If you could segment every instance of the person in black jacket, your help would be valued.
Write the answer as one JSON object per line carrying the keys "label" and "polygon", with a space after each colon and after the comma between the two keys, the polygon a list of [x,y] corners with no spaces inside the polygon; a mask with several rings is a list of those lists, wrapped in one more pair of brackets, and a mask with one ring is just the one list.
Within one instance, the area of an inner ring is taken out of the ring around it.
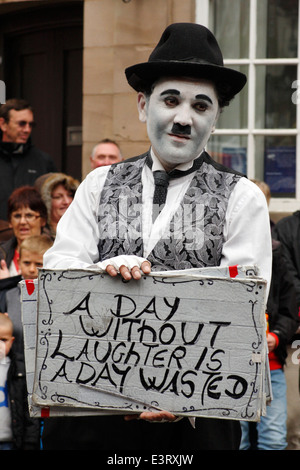
{"label": "person in black jacket", "polygon": [[22,355],[15,352],[13,348],[14,337],[13,336],[13,323],[7,314],[0,313],[0,318],[0,419],[0,450],[39,450],[40,446],[40,422],[38,418],[30,418],[28,409],[27,392],[25,365]]}
{"label": "person in black jacket", "polygon": [[19,99],[10,99],[0,107],[0,219],[7,220],[7,202],[8,198],[14,189],[21,186],[28,185],[33,186],[36,179],[43,174],[57,171],[53,160],[48,154],[36,148],[31,141],[31,135],[34,124],[34,118],[33,111],[30,105],[27,101]]}
{"label": "person in black jacket", "polygon": [[291,215],[283,218],[278,221],[273,228],[272,233],[274,238],[281,242],[283,253],[287,267],[293,279],[296,291],[298,307],[300,308],[300,211],[298,210]]}

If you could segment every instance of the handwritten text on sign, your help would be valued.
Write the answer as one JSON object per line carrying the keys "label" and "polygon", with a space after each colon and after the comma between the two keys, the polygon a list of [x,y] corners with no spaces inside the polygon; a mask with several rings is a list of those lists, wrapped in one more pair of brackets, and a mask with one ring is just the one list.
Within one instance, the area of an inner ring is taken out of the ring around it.
{"label": "handwritten text on sign", "polygon": [[44,271],[40,274],[39,293],[37,368],[34,398],[41,405],[94,407],[115,410],[133,411],[145,409],[166,409],[180,415],[226,416],[236,419],[256,419],[260,412],[259,397],[264,378],[264,281],[249,279],[238,280],[189,277],[168,278],[157,276],[127,283],[109,276],[81,271]]}

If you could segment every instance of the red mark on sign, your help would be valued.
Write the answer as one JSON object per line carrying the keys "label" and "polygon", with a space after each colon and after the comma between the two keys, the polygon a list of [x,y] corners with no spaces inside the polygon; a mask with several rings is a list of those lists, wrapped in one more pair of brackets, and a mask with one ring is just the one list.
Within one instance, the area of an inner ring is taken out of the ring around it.
{"label": "red mark on sign", "polygon": [[231,266],[229,267],[229,271],[230,277],[235,278],[238,274],[238,269],[236,264],[235,266]]}
{"label": "red mark on sign", "polygon": [[26,284],[28,295],[32,295],[32,292],[33,294],[35,288],[34,283],[34,281],[32,280],[26,280],[25,282]]}
{"label": "red mark on sign", "polygon": [[46,407],[42,408],[41,409],[41,417],[44,418],[48,418],[50,414],[50,409]]}

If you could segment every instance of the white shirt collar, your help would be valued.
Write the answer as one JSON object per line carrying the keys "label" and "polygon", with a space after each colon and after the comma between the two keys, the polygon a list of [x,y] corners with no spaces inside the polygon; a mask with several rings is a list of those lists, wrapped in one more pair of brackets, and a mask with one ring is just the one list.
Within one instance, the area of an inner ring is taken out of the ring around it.
{"label": "white shirt collar", "polygon": [[[165,171],[165,170],[160,161],[155,154],[152,148],[152,146],[150,150],[152,159],[153,160],[152,171],[162,170]],[[180,165],[176,166],[176,169],[183,171],[185,171],[192,167],[194,160],[191,161],[179,164]],[[199,156],[201,155],[203,151],[199,154]]]}

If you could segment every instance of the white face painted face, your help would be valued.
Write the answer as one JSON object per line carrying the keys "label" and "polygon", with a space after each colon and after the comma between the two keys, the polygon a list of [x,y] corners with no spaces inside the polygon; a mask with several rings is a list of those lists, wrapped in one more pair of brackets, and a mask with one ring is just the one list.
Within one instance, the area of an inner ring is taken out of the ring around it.
{"label": "white face painted face", "polygon": [[147,131],[154,152],[161,162],[166,170],[170,170],[179,164],[191,161],[200,155],[214,129],[219,113],[219,107],[217,95],[213,84],[205,80],[177,79],[163,79],[157,82],[149,99],[141,92],[138,96],[138,107],[140,120],[147,123]]}

